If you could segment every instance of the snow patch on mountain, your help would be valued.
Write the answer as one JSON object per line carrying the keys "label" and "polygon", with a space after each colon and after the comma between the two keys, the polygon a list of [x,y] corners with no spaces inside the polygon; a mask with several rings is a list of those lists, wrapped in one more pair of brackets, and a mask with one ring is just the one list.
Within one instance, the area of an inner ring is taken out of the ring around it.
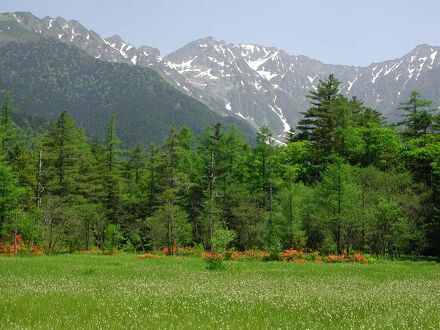
{"label": "snow patch on mountain", "polygon": [[258,68],[268,60],[268,58],[260,58],[256,60],[245,60],[250,68],[254,70],[254,71],[258,71]]}
{"label": "snow patch on mountain", "polygon": [[377,67],[375,67],[372,72],[373,78],[371,80],[372,83],[374,84],[376,80],[382,72],[384,68],[380,68],[380,69],[376,74],[375,71]]}
{"label": "snow patch on mountain", "polygon": [[166,65],[172,69],[176,70],[177,71],[181,74],[182,74],[191,69],[191,65],[194,60],[197,59],[198,56],[193,56],[195,57],[190,60],[179,63],[173,63],[169,61],[164,65]]}
{"label": "snow patch on mountain", "polygon": [[432,66],[435,60],[436,56],[438,52],[439,51],[434,51],[430,56],[431,62],[431,66]]}

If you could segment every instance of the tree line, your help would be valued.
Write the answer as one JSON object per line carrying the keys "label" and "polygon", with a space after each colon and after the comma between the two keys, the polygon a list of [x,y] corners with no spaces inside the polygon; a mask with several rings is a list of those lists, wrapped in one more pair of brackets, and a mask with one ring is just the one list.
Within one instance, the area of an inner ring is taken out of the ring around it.
{"label": "tree line", "polygon": [[356,97],[348,98],[340,93],[338,80],[332,75],[320,81],[318,88],[308,94],[311,105],[294,131],[290,132],[284,145],[279,146],[266,126],[257,131],[255,144],[249,145],[237,128],[226,129],[220,124],[207,127],[202,135],[197,137],[187,128],[171,128],[163,143],[124,149],[117,136],[115,115],[110,117],[105,141],[90,140],[68,113],[64,112],[41,133],[22,130],[13,120],[15,110],[10,93],[5,94],[0,115],[0,238],[6,243],[19,233],[26,241],[44,244],[49,251],[103,249],[147,250],[201,244],[209,250],[216,233],[227,231],[233,234],[231,247],[241,250],[256,248],[272,252],[287,248],[320,250],[324,253],[349,253],[356,251],[384,256],[419,255],[440,256],[440,212],[440,115],[415,90],[400,107],[402,122],[387,124],[379,112],[366,106]]}

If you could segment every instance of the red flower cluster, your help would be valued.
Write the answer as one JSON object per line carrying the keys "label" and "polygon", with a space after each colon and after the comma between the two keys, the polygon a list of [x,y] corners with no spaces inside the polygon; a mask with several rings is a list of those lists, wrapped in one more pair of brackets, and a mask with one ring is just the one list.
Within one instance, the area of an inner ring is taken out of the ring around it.
{"label": "red flower cluster", "polygon": [[297,261],[304,260],[304,252],[299,250],[296,250],[291,248],[291,249],[284,250],[282,254],[282,260],[287,261]]}
{"label": "red flower cluster", "polygon": [[330,255],[327,257],[327,261],[332,263],[334,262],[338,262],[342,261],[342,257],[341,257],[337,255]]}
{"label": "red flower cluster", "polygon": [[19,253],[24,253],[36,255],[40,255],[44,254],[44,249],[42,245],[37,246],[32,243],[25,243],[21,235],[16,235],[12,243],[6,243],[0,242],[0,251],[1,255],[6,256],[13,256]]}
{"label": "red flower cluster", "polygon": [[354,258],[356,262],[365,263],[369,263],[369,260],[362,255],[363,254],[357,253],[354,256]]}
{"label": "red flower cluster", "polygon": [[210,251],[206,251],[202,253],[201,257],[206,260],[222,260],[224,256],[220,253],[214,253]]}
{"label": "red flower cluster", "polygon": [[174,244],[170,247],[165,247],[162,249],[162,253],[165,255],[174,255],[178,254],[179,250],[179,247],[175,244]]}
{"label": "red flower cluster", "polygon": [[228,258],[228,254],[231,260],[244,260],[242,259],[251,260],[255,259],[257,260],[261,260],[267,257],[269,257],[270,254],[264,251],[254,250],[250,249],[252,250],[238,251],[233,251],[228,253],[227,256]]}
{"label": "red flower cluster", "polygon": [[242,258],[243,254],[243,252],[239,251],[233,251],[230,256],[230,259],[236,261],[236,260],[240,260]]}
{"label": "red flower cluster", "polygon": [[247,256],[253,258],[251,257],[255,257],[256,253],[256,251],[252,249],[251,250],[247,250],[244,252]]}
{"label": "red flower cluster", "polygon": [[356,253],[353,255],[340,255],[342,256],[334,255],[330,255],[327,257],[327,261],[331,263],[340,262],[352,262],[365,263],[369,263],[370,261],[364,256],[360,253]]}

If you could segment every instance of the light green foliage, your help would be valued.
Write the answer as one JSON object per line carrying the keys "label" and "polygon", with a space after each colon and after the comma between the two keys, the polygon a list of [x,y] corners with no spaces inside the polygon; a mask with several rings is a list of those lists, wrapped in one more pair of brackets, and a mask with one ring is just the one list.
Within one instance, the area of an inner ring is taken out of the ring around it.
{"label": "light green foliage", "polygon": [[342,254],[344,248],[347,253],[351,250],[353,234],[360,229],[360,224],[358,220],[359,204],[359,198],[360,192],[358,187],[352,183],[351,176],[352,169],[349,165],[345,164],[338,158],[334,164],[330,165],[324,174],[323,179],[318,188],[318,196],[319,205],[323,208],[321,212],[327,230],[333,234],[338,253]]}
{"label": "light green foliage", "polygon": [[378,123],[367,123],[364,127],[356,128],[354,134],[357,134],[361,140],[360,140],[358,149],[351,153],[353,160],[358,161],[363,166],[368,166],[372,165],[382,169],[388,169],[392,168],[398,164],[399,155],[403,148],[398,132],[393,128],[380,126]]}
{"label": "light green foliage", "polygon": [[236,187],[230,189],[229,199],[230,214],[229,225],[236,233],[237,237],[235,241],[235,246],[240,249],[244,249],[261,248],[264,244],[264,238],[266,227],[264,220],[265,218],[265,211],[260,205],[258,196],[249,193],[243,189]]}
{"label": "light green foliage", "polygon": [[301,183],[296,184],[291,184],[286,188],[281,190],[277,197],[280,206],[278,222],[276,223],[283,247],[286,248],[292,248],[301,249],[305,246],[307,237],[304,230],[303,219],[305,215],[304,210],[307,201],[310,197],[312,190]]}
{"label": "light green foliage", "polygon": [[104,242],[103,247],[105,250],[109,250],[116,249],[119,247],[121,242],[123,238],[122,234],[117,226],[113,224],[109,224],[105,229],[104,234]]}
{"label": "light green foliage", "polygon": [[148,236],[154,248],[160,248],[164,247],[171,248],[175,245],[179,246],[183,246],[187,244],[191,241],[191,227],[188,221],[188,217],[185,211],[178,205],[173,203],[173,193],[169,190],[164,193],[163,197],[169,201],[159,207],[152,217],[147,218],[147,226],[149,229]]}
{"label": "light green foliage", "polygon": [[3,234],[3,226],[7,224],[12,225],[17,220],[19,208],[18,201],[23,190],[17,187],[17,179],[10,167],[0,162],[0,235]]}
{"label": "light green foliage", "polygon": [[215,228],[211,241],[211,248],[212,252],[215,252],[224,253],[231,242],[236,238],[236,234],[233,230],[222,228],[217,228],[216,230]]}

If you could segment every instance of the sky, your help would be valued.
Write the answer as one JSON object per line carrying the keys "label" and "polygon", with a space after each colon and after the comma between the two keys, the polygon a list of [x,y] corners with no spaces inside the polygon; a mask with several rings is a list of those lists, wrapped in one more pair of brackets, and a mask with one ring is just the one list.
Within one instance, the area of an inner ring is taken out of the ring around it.
{"label": "sky", "polygon": [[208,36],[234,43],[252,43],[280,48],[292,55],[305,55],[329,64],[366,65],[400,57],[422,43],[440,46],[440,0],[143,0],[74,0],[70,1],[50,0],[0,0],[0,12],[21,11],[29,11],[38,17],[51,16],[77,20],[87,28],[95,31],[105,38],[118,33],[122,38],[134,46],[146,45],[158,48],[163,56],[194,40]]}

